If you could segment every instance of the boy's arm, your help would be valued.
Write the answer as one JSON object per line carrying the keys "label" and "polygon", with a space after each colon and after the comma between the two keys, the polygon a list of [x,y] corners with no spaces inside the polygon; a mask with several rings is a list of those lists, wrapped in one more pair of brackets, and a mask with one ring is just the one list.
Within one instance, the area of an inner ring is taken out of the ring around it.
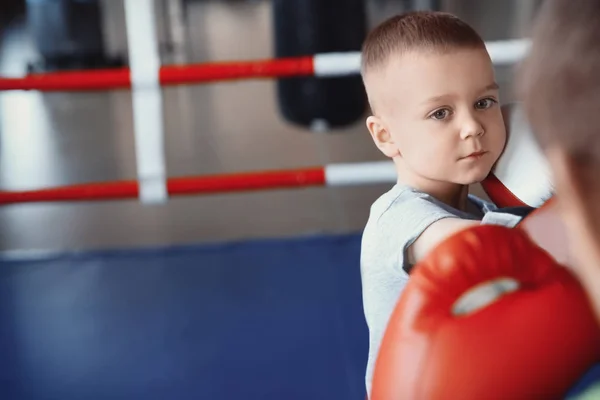
{"label": "boy's arm", "polygon": [[415,241],[408,249],[408,255],[409,261],[413,264],[421,260],[435,247],[441,242],[453,234],[459,231],[475,225],[478,225],[482,222],[473,220],[466,220],[458,218],[443,218],[430,225]]}

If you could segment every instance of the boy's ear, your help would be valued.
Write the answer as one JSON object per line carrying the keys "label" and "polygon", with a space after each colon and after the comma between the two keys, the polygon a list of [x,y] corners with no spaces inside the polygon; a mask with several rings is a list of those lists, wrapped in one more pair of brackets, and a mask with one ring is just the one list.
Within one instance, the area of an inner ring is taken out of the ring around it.
{"label": "boy's ear", "polygon": [[577,157],[567,152],[558,146],[551,146],[545,150],[553,175],[556,195],[561,213],[566,220],[576,225],[589,224],[596,220],[600,223],[600,210],[598,206],[600,199],[600,180],[597,174],[597,165],[593,165],[582,157]]}
{"label": "boy's ear", "polygon": [[557,146],[550,146],[544,150],[548,159],[553,175],[553,182],[555,187],[555,191],[560,201],[561,209],[564,211],[570,210],[571,208],[580,209],[579,205],[583,200],[582,185],[581,178],[577,176],[575,165],[572,158],[562,149]]}
{"label": "boy's ear", "polygon": [[400,154],[397,143],[395,143],[389,129],[379,116],[369,116],[366,121],[366,125],[375,144],[383,154],[390,158],[392,158]]}

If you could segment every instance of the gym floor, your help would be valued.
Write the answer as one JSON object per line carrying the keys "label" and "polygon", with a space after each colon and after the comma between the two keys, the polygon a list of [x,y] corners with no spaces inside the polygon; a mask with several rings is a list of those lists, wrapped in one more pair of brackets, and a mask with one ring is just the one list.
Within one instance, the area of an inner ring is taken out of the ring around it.
{"label": "gym floor", "polygon": [[[350,188],[322,188],[174,198],[162,206],[144,206],[135,201],[58,204],[29,204],[0,207],[0,251],[45,250],[73,250],[182,244],[264,237],[298,236],[307,234],[356,232],[363,228],[371,203],[390,185],[376,185]],[[164,88],[167,169],[170,176],[206,174],[309,166],[338,162],[357,162],[383,159],[370,140],[362,121],[344,129],[326,133],[315,133],[290,125],[278,114],[274,82],[269,80]],[[7,92],[0,94],[0,189],[19,190],[96,181],[134,179],[136,175],[134,150],[131,97],[128,91],[82,93]],[[165,23],[166,14],[159,15],[160,38],[184,32],[181,51],[163,56],[165,63],[181,60],[188,62],[265,58],[272,57],[271,5],[269,1],[228,2],[224,1],[189,2],[185,24]],[[525,36],[536,0],[442,1],[445,10],[458,14],[479,29],[486,41]],[[27,63],[35,59],[36,53],[25,27],[23,16],[16,16],[3,26],[0,44],[0,75],[16,76],[24,73]],[[107,47],[115,54],[126,52],[124,12],[122,1],[104,0]],[[373,0],[369,8],[371,25],[403,9],[404,2]],[[510,101],[510,68],[497,72],[505,101]],[[160,9],[166,12],[170,9],[157,0]],[[252,41],[242,44],[240,37],[251,37]]]}

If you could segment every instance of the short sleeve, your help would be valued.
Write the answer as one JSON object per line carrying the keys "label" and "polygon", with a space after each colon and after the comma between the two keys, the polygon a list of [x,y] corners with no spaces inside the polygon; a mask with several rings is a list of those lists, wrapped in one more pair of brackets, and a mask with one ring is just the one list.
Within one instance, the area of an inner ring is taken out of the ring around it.
{"label": "short sleeve", "polygon": [[407,250],[415,241],[430,225],[439,220],[445,218],[458,218],[460,217],[443,208],[430,199],[426,196],[399,196],[381,216],[378,222],[378,227],[380,231],[382,240],[388,240],[393,242],[389,245],[397,246],[398,270],[408,272],[410,268],[407,258]]}

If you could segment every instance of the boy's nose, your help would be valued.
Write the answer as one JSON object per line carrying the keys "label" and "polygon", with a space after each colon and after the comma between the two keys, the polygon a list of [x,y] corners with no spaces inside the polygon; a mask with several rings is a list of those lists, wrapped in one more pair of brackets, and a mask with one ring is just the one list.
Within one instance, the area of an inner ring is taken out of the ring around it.
{"label": "boy's nose", "polygon": [[473,136],[482,136],[485,132],[483,127],[480,122],[473,118],[468,118],[463,125],[461,131],[461,139],[466,139]]}

